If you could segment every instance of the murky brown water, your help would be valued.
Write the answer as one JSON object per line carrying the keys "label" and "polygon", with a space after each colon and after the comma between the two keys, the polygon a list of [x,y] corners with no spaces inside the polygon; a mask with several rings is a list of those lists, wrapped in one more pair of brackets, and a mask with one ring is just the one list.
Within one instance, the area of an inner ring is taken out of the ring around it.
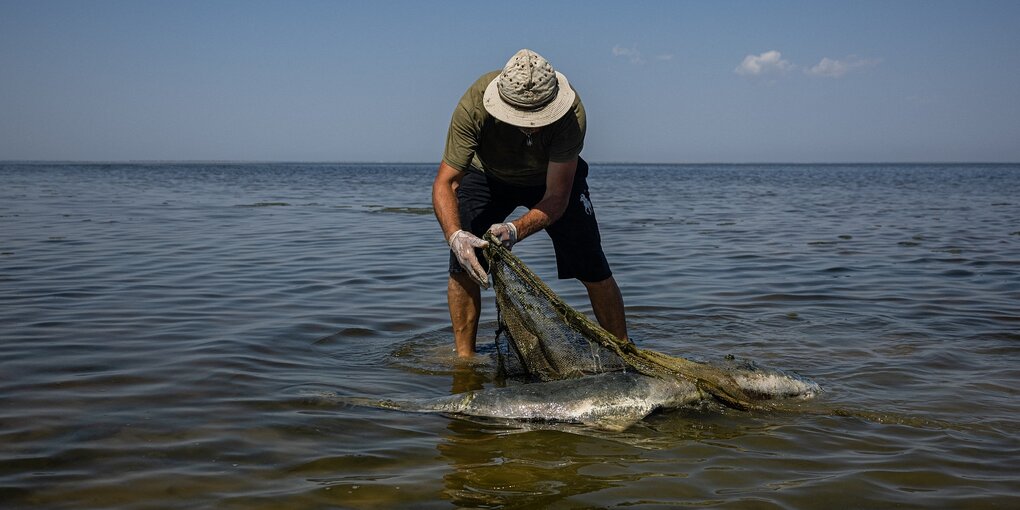
{"label": "murky brown water", "polygon": [[[452,355],[445,304],[445,247],[428,207],[432,165],[7,165],[0,171],[0,508],[560,508],[690,506],[725,508],[1010,508],[1020,506],[1020,399],[1020,166],[594,166],[590,182],[610,260],[625,294],[633,334],[643,346],[709,361],[730,354],[807,376],[826,389],[821,401],[890,415],[886,423],[841,417],[752,414],[710,407],[657,414],[624,433],[599,432],[569,425],[500,423],[343,406],[322,394],[411,398],[435,396],[493,384],[488,342],[495,313],[487,295],[480,362],[459,364]],[[548,240],[538,235],[514,249],[542,276],[555,275]],[[556,290],[582,310],[588,307],[579,283],[550,281]]]}

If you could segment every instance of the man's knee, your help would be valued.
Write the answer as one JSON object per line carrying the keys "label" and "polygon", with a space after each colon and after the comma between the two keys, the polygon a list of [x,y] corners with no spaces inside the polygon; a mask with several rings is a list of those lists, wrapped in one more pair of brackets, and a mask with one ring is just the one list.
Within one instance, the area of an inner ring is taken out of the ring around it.
{"label": "man's knee", "polygon": [[459,271],[449,271],[449,288],[452,290],[457,290],[472,294],[480,293],[480,287],[478,283],[472,279],[466,271],[461,270]]}
{"label": "man's knee", "polygon": [[610,276],[601,280],[595,281],[591,281],[579,280],[584,286],[590,290],[598,290],[611,289],[618,286],[617,285],[614,278],[611,274]]}

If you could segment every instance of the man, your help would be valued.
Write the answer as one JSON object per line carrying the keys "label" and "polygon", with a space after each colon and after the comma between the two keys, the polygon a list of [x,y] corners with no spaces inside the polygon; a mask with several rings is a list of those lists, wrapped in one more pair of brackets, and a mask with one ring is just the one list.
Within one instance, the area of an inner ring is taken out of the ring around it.
{"label": "man", "polygon": [[[586,181],[588,166],[580,157],[586,126],[584,107],[564,75],[555,71],[545,58],[530,50],[522,49],[509,60],[503,70],[484,74],[464,93],[451,119],[444,155],[432,187],[434,210],[451,249],[448,300],[457,353],[465,358],[474,354],[481,303],[480,286],[488,288],[488,276],[478,249],[488,245],[480,238],[487,230],[508,247],[545,228],[554,243],[559,279],[576,278],[585,285],[597,319],[606,330],[623,340],[628,339],[622,296],[605,257]],[[529,209],[524,215],[507,223],[506,217],[520,205]]]}

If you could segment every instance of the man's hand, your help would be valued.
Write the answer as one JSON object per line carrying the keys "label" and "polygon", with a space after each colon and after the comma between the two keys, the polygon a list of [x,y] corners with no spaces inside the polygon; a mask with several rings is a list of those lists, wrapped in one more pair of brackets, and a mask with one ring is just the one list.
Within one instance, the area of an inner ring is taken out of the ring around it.
{"label": "man's hand", "polygon": [[485,289],[489,289],[488,275],[482,267],[475,254],[475,248],[484,248],[488,246],[488,242],[481,239],[467,231],[462,230],[458,230],[451,235],[449,239],[449,245],[461,265],[466,271],[470,277]]}
{"label": "man's hand", "polygon": [[518,241],[517,230],[513,223],[507,222],[492,225],[487,231],[499,240],[503,247],[509,249]]}

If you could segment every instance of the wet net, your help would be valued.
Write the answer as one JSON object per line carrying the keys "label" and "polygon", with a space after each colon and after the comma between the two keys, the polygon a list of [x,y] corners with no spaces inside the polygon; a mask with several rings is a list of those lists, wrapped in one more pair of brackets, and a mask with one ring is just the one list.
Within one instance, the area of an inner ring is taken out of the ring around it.
{"label": "wet net", "polygon": [[692,382],[703,392],[711,395],[730,407],[748,409],[763,407],[746,394],[728,374],[712,366],[640,348],[628,341],[622,341],[564,302],[518,258],[496,240],[486,236],[490,246],[484,252],[493,278],[499,321],[496,342],[500,370],[506,376],[527,378],[540,381],[558,380],[614,371],[633,370],[652,377],[682,379]]}

